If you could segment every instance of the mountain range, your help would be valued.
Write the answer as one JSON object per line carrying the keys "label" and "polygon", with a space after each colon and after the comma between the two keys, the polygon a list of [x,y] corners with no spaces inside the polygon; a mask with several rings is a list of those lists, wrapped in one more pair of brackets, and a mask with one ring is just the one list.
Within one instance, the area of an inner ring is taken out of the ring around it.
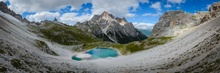
{"label": "mountain range", "polygon": [[147,38],[143,33],[134,27],[132,23],[128,22],[127,21],[125,18],[121,18],[115,17],[111,14],[107,13],[109,12],[104,11],[101,15],[94,15],[92,19],[89,21],[84,22],[82,23],[78,22],[76,25],[79,29],[83,29],[83,31],[88,32],[97,37],[100,38],[105,41],[110,41],[118,43],[122,43],[123,44],[135,41],[139,41],[143,40]]}
{"label": "mountain range", "polygon": [[[171,11],[165,12],[154,27],[150,36],[148,37],[144,35],[141,31],[135,28],[131,22],[129,22],[124,18],[118,18],[105,11],[100,15],[94,15],[92,19],[88,21],[75,23],[77,25],[72,26],[59,22],[56,18],[52,21],[47,20],[39,22],[30,22],[8,8],[4,2],[0,2],[0,72],[7,73],[25,73],[31,72],[36,73],[40,72],[47,73],[53,72],[68,73],[104,73],[108,72],[113,73],[185,73],[220,73],[220,16],[219,18],[220,10],[220,3],[215,3],[210,7],[209,12],[199,12],[195,14],[191,14],[180,10],[176,11]],[[118,57],[78,61],[72,60],[72,56],[79,53],[84,53],[85,51],[97,47],[106,47],[113,48],[121,54]]]}

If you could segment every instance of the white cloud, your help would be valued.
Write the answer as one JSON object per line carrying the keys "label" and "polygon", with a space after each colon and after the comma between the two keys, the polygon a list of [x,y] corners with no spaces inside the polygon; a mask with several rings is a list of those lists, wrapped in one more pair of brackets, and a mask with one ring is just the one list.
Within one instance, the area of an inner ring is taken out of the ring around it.
{"label": "white cloud", "polygon": [[178,4],[183,3],[186,1],[184,0],[168,0],[166,1],[174,4]]}
{"label": "white cloud", "polygon": [[114,16],[121,17],[132,17],[136,15],[129,12],[131,11],[128,9],[132,8],[132,11],[135,11],[139,6],[140,1],[142,3],[149,3],[149,0],[128,0],[130,1],[124,0],[92,0],[93,7],[91,8],[93,8],[92,11],[92,15],[100,14],[105,11],[106,11],[114,15]]}
{"label": "white cloud", "polygon": [[134,22],[133,23],[134,27],[139,28],[137,29],[141,29],[152,30],[154,25],[155,24],[150,23],[146,23],[140,22],[142,23]]}
{"label": "white cloud", "polygon": [[126,17],[133,17],[137,14],[128,13],[127,12]]}
{"label": "white cloud", "polygon": [[91,17],[91,15],[89,14],[82,15],[80,16],[76,16],[79,14],[75,13],[67,13],[63,14],[60,18],[61,22],[62,22],[72,25],[76,23],[77,22],[83,22],[90,19]]}
{"label": "white cloud", "polygon": [[159,2],[157,2],[153,4],[149,7],[152,8],[153,8],[159,11],[161,11],[161,3]]}
{"label": "white cloud", "polygon": [[82,4],[87,3],[91,2],[89,1],[91,0],[9,0],[9,1],[11,5],[8,7],[11,9],[15,11],[15,12],[20,14],[24,12],[34,12],[45,11],[54,10],[58,11],[58,10],[67,6],[72,6],[72,8],[76,9],[80,9]]}
{"label": "white cloud", "polygon": [[41,12],[37,12],[37,13],[32,15],[28,15],[26,18],[31,21],[40,21],[48,19],[52,19],[56,18],[60,16],[59,12],[54,12],[56,13],[47,11],[43,11]]}
{"label": "white cloud", "polygon": [[156,13],[155,14],[153,13],[145,13],[141,16],[158,16],[163,14],[160,12]]}
{"label": "white cloud", "polygon": [[207,7],[208,11],[211,6],[211,4],[210,4],[208,5],[207,5],[206,9]]}
{"label": "white cloud", "polygon": [[7,0],[0,0],[1,3],[1,1],[4,2]]}
{"label": "white cloud", "polygon": [[167,4],[163,6],[166,8],[171,8],[173,6],[169,4]]}

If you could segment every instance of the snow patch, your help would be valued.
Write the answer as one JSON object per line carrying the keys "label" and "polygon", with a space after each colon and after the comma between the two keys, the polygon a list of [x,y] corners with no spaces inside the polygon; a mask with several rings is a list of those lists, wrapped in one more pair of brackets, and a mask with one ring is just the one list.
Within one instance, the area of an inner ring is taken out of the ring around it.
{"label": "snow patch", "polygon": [[76,57],[81,58],[90,58],[92,56],[89,54],[84,53],[80,53],[76,55]]}

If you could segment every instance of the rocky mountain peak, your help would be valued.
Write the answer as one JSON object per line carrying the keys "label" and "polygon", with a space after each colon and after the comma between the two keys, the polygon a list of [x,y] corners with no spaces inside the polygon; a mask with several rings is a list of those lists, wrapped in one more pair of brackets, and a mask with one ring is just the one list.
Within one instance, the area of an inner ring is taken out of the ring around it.
{"label": "rocky mountain peak", "polygon": [[128,23],[126,19],[124,17],[122,18],[115,18],[116,21],[120,23],[120,25],[124,26],[124,25]]}
{"label": "rocky mountain peak", "polygon": [[55,17],[53,21],[58,21]]}
{"label": "rocky mountain peak", "polygon": [[22,19],[22,16],[19,14],[17,14],[13,11],[9,9],[6,3],[2,2],[0,2],[0,11],[1,11],[10,15],[16,18],[22,22],[29,23],[31,23],[25,18],[26,19]]}
{"label": "rocky mountain peak", "polygon": [[217,3],[212,4],[210,8],[209,9],[209,13],[205,15],[201,21],[199,22],[202,23],[203,23],[209,20],[211,20],[211,19],[216,17],[220,15],[220,2],[215,2]]}
{"label": "rocky mountain peak", "polygon": [[158,24],[157,22],[153,28],[151,36],[155,37],[166,36],[178,36],[178,35],[183,33],[183,31],[188,30],[190,27],[198,25],[198,24],[202,18],[203,17],[204,17],[203,13],[193,14],[192,14],[179,10],[175,11],[169,11],[164,13],[160,18]]}
{"label": "rocky mountain peak", "polygon": [[76,26],[81,29],[85,29],[83,30],[92,34],[98,38],[100,38],[104,40],[111,41],[119,43],[127,43],[135,41],[139,41],[143,40],[147,38],[146,35],[145,35],[135,28],[132,23],[127,22],[127,20],[123,17],[124,18],[115,17],[111,14],[107,13],[109,12],[104,11],[101,15],[94,15],[92,19],[89,21],[88,21],[81,23],[77,23]]}
{"label": "rocky mountain peak", "polygon": [[109,12],[104,11],[101,15],[102,19],[109,20],[115,19],[114,18],[114,16],[113,15],[108,13]]}
{"label": "rocky mountain peak", "polygon": [[220,2],[216,2],[218,3],[214,3],[209,9],[209,12],[219,12],[220,10]]}

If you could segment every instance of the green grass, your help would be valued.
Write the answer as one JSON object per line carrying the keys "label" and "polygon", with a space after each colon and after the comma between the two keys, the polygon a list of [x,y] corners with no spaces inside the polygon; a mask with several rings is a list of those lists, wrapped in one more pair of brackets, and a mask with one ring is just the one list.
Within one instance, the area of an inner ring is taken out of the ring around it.
{"label": "green grass", "polygon": [[97,42],[97,40],[93,37],[89,35],[88,35],[81,30],[74,26],[57,25],[54,25],[47,23],[43,25],[47,27],[43,28],[40,28],[40,32],[45,36],[42,36],[54,42],[56,42],[60,44],[67,45],[77,45],[86,43],[90,43]]}
{"label": "green grass", "polygon": [[49,48],[47,44],[44,42],[39,40],[35,40],[36,42],[36,47],[38,47],[38,49],[46,53],[51,55],[58,56],[58,54],[57,54]]}
{"label": "green grass", "polygon": [[4,54],[5,52],[1,47],[0,50],[0,54]]}
{"label": "green grass", "polygon": [[164,44],[169,41],[172,40],[173,37],[161,37],[153,38],[155,37],[151,37],[141,42],[133,42],[126,44],[113,43],[109,42],[98,42],[89,44],[85,44],[84,43],[83,48],[89,50],[87,49],[97,48],[95,47],[100,47],[113,48],[118,50],[122,53],[121,54],[125,55],[136,52],[144,50],[160,45]]}
{"label": "green grass", "polygon": [[21,69],[22,64],[21,63],[19,59],[13,59],[12,58],[11,63],[15,68],[20,69]]}

